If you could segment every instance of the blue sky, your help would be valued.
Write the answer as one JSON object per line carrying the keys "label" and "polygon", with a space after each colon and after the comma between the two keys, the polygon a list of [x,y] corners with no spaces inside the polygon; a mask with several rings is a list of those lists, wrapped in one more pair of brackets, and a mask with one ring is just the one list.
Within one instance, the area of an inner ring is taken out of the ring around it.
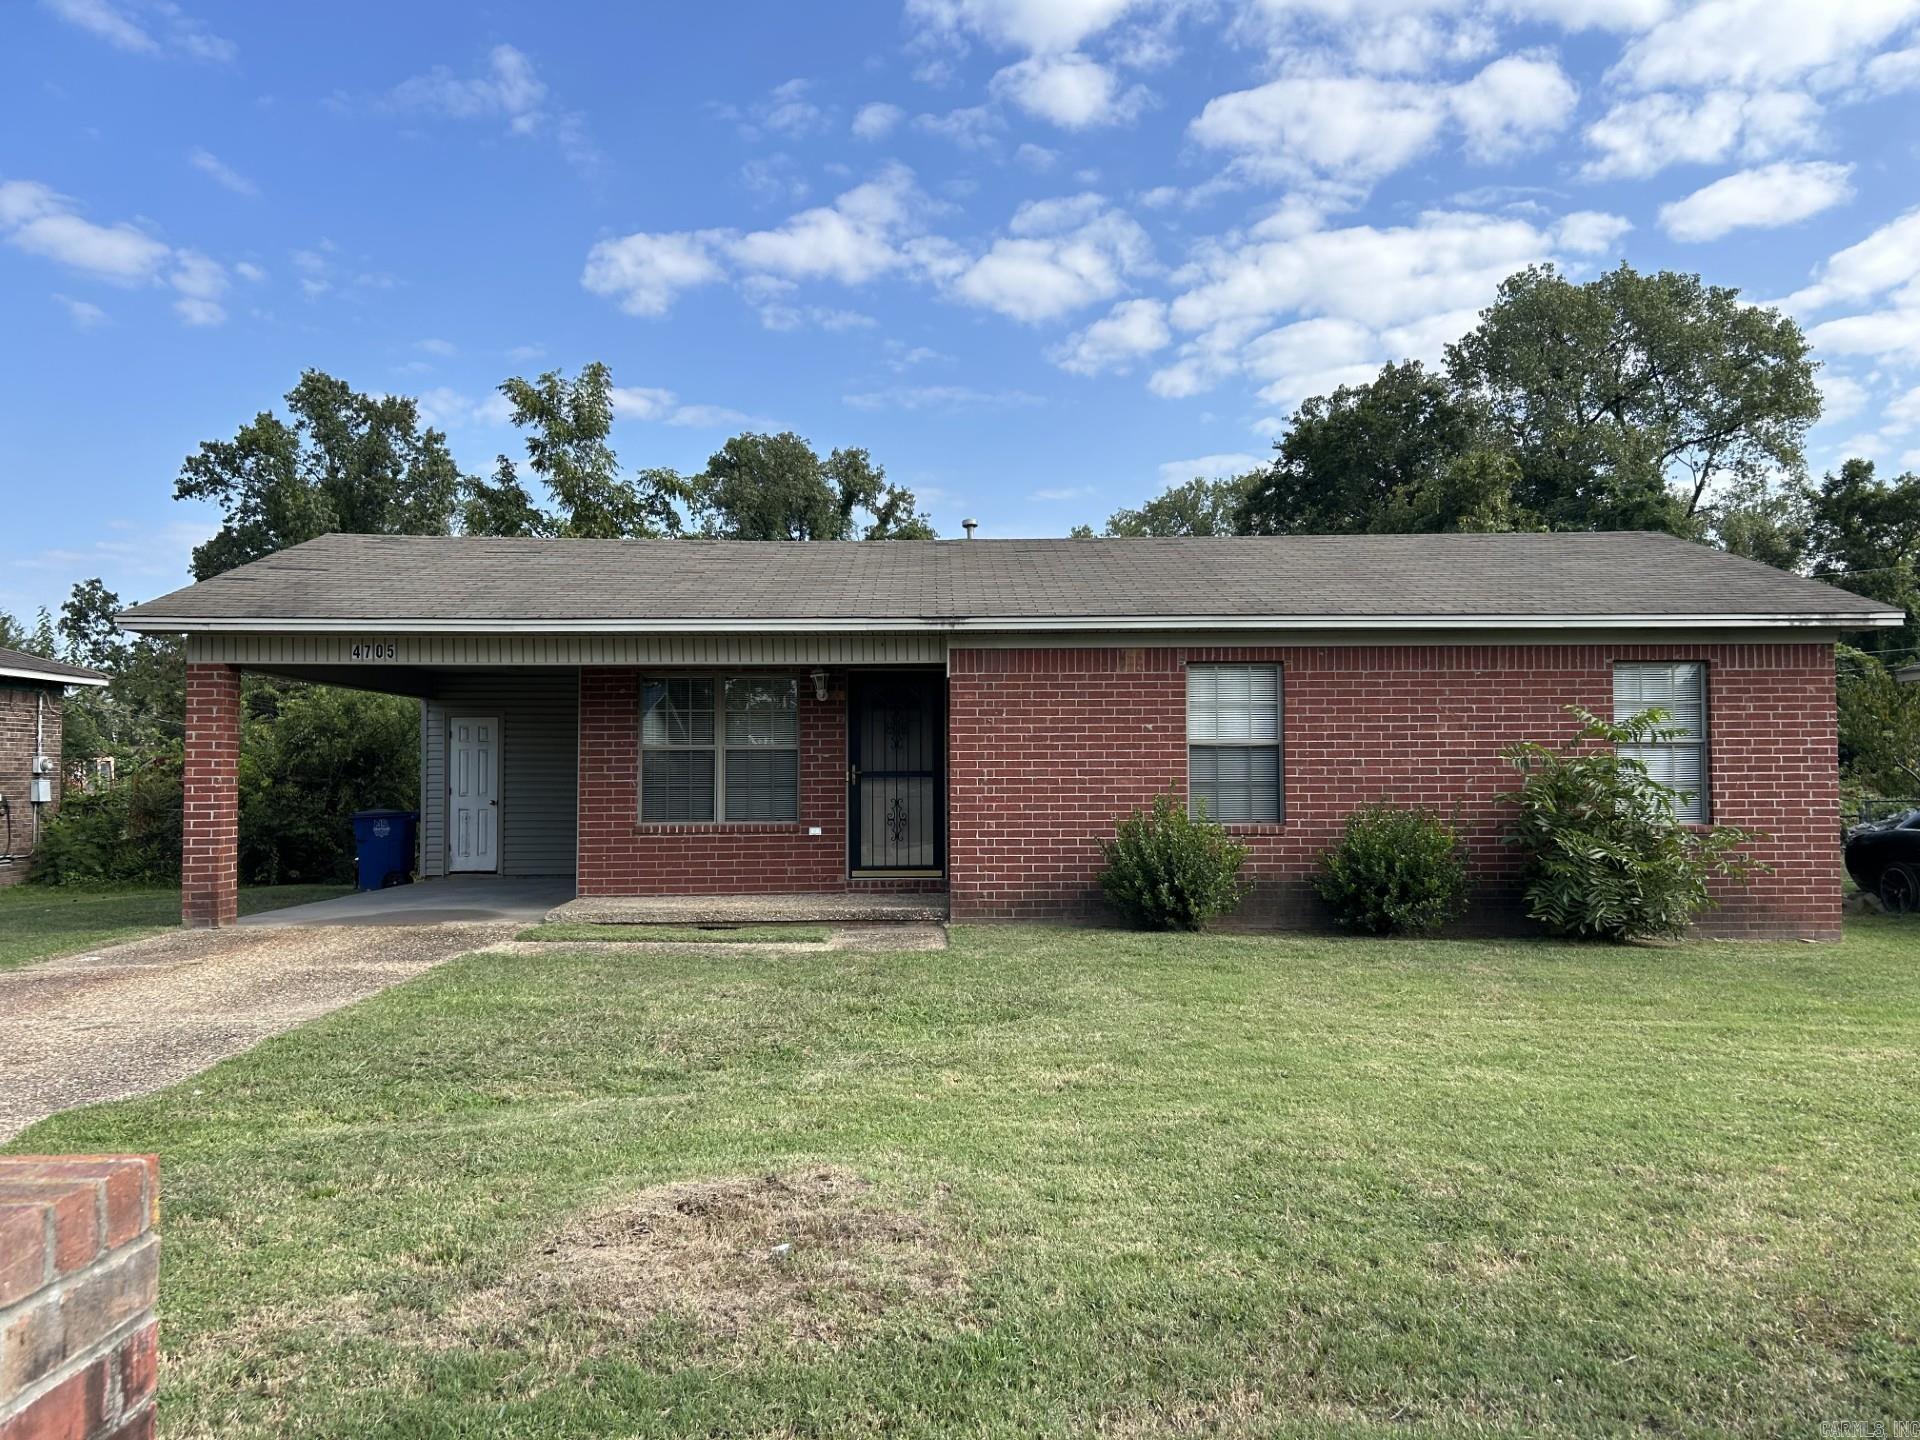
{"label": "blue sky", "polygon": [[621,390],[616,442],[627,465],[693,469],[739,428],[794,428],[821,448],[860,444],[923,497],[943,534],[977,514],[987,535],[1056,535],[1194,474],[1245,469],[1299,399],[1409,354],[1434,359],[1511,270],[1541,259],[1586,276],[1617,261],[1692,270],[1793,310],[1815,337],[1829,409],[1811,448],[1816,468],[1860,452],[1895,470],[1920,461],[1920,0],[910,0],[858,5],[211,4],[211,0],[19,0],[0,19],[1,607],[25,613],[96,573],[132,601],[175,586],[214,515],[169,499],[180,461],[201,439],[225,437],[316,365],[362,388],[418,394],[470,471],[519,446],[492,390],[504,376],[606,359]]}

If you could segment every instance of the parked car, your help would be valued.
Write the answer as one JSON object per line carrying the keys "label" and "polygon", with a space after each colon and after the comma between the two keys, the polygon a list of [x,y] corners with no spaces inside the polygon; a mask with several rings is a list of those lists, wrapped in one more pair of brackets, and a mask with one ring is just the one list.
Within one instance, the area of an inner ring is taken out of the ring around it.
{"label": "parked car", "polygon": [[1862,890],[1877,895],[1891,913],[1920,912],[1920,809],[1913,809],[1880,821],[1859,824],[1847,832],[1843,855],[1849,873]]}

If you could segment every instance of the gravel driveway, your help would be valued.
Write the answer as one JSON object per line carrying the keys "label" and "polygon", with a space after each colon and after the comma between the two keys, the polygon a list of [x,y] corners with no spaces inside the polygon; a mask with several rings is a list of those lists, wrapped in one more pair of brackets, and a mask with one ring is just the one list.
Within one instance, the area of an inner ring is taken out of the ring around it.
{"label": "gravel driveway", "polygon": [[49,1115],[81,1105],[152,1092],[198,1072],[275,1034],[412,977],[448,959],[509,938],[522,927],[513,923],[367,927],[253,928],[183,931],[0,972],[0,1141]]}

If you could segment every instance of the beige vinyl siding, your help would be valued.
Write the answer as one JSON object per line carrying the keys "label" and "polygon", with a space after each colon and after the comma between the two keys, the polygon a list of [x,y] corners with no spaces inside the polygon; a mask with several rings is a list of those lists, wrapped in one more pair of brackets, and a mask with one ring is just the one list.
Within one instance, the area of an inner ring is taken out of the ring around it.
{"label": "beige vinyl siding", "polygon": [[447,766],[448,721],[455,716],[497,716],[500,723],[500,847],[502,874],[513,876],[573,874],[576,866],[577,800],[578,674],[571,669],[439,676],[425,707],[422,777],[422,875],[430,878],[446,874]]}
{"label": "beige vinyl siding", "polygon": [[[786,633],[678,635],[409,635],[371,625],[363,632],[194,634],[187,637],[187,655],[191,662],[273,666],[354,666],[375,686],[381,671],[404,672],[422,667],[587,666],[902,665],[944,663],[947,645],[945,635],[910,633]],[[355,645],[374,651],[379,658],[354,660]]]}

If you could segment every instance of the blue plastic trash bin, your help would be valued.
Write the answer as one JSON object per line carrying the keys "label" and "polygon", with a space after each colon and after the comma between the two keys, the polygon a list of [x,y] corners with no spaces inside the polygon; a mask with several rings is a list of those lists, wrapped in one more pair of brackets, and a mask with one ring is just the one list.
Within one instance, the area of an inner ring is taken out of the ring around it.
{"label": "blue plastic trash bin", "polygon": [[357,811],[352,817],[357,860],[358,890],[368,891],[411,882],[414,855],[414,840],[417,812],[391,809]]}

